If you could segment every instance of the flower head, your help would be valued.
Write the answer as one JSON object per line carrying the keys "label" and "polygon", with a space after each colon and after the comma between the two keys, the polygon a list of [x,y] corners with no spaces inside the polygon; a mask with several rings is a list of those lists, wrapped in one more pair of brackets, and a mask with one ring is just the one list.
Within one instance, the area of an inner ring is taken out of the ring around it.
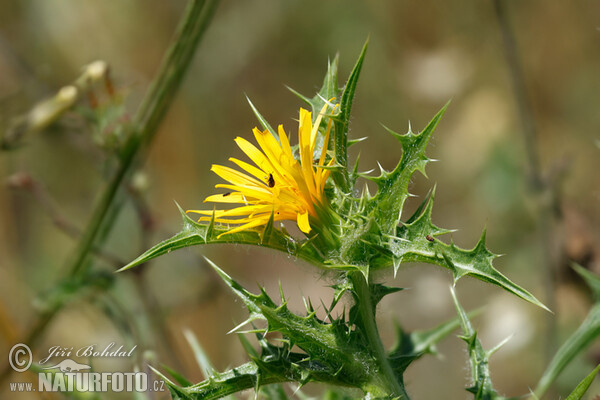
{"label": "flower head", "polygon": [[255,165],[234,158],[230,158],[241,170],[219,165],[213,165],[211,170],[230,183],[218,184],[214,187],[230,190],[228,192],[209,196],[203,201],[217,203],[242,204],[237,207],[225,210],[188,210],[201,215],[198,221],[207,221],[213,219],[218,223],[239,225],[223,234],[233,233],[265,225],[273,215],[274,220],[295,220],[301,231],[308,234],[311,230],[311,219],[318,221],[317,210],[326,204],[324,193],[325,184],[330,172],[329,168],[333,163],[333,158],[325,165],[331,125],[331,120],[326,129],[323,147],[316,164],[313,166],[313,155],[319,127],[323,116],[328,106],[324,105],[313,126],[311,112],[301,108],[299,119],[299,162],[295,159],[287,136],[281,124],[278,128],[278,140],[267,130],[252,129],[260,149],[241,137],[236,138],[235,142]]}

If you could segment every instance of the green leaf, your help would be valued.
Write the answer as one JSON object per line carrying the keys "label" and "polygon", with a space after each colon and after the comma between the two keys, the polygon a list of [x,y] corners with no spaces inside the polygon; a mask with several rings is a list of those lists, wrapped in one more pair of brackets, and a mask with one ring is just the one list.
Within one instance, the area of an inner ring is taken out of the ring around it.
{"label": "green leaf", "polygon": [[583,396],[587,391],[591,385],[597,374],[600,370],[600,364],[594,370],[581,381],[575,389],[565,400],[581,400]]}
{"label": "green leaf", "polygon": [[371,265],[373,269],[385,268],[392,264],[396,270],[401,263],[412,262],[421,262],[438,265],[452,270],[455,283],[463,276],[470,276],[498,286],[529,302],[547,310],[545,306],[530,293],[511,281],[493,267],[492,262],[498,256],[488,250],[485,243],[486,234],[484,230],[476,246],[470,250],[465,250],[458,247],[453,243],[447,244],[436,238],[451,231],[437,227],[432,221],[432,212],[435,193],[433,190],[431,195],[422,203],[413,216],[409,218],[407,222],[396,228],[396,234],[388,237],[388,242],[383,245],[393,255],[389,256],[383,254],[378,260],[374,260]]}
{"label": "green leaf", "polygon": [[183,227],[181,231],[172,237],[159,243],[122,268],[118,272],[124,271],[149,261],[155,258],[179,249],[197,245],[202,245],[226,243],[233,243],[253,245],[271,248],[305,260],[315,265],[323,266],[324,260],[318,249],[312,246],[301,245],[292,237],[278,229],[270,228],[267,233],[251,230],[218,236],[230,230],[224,226],[216,225],[211,221],[208,225],[199,223],[193,220],[178,206],[183,220]]}
{"label": "green leaf", "polygon": [[559,349],[542,375],[535,390],[535,394],[541,398],[558,376],[574,358],[593,343],[600,335],[600,303],[596,303],[592,308],[583,322],[579,327],[565,342]]}
{"label": "green leaf", "polygon": [[327,390],[329,391],[326,391],[323,397],[323,400],[352,400],[357,398],[355,397],[351,397],[346,394],[338,392],[331,390]]}
{"label": "green leaf", "polygon": [[[308,105],[311,107],[313,120],[313,124],[326,103],[333,109],[333,105],[339,103],[339,98],[341,90],[338,87],[338,73],[339,55],[336,55],[333,61],[328,62],[328,67],[321,90],[311,99],[299,93],[290,87],[287,88]],[[329,115],[325,114],[321,122],[322,129],[319,130],[314,151],[315,157],[319,157],[322,151],[323,146],[329,147],[329,143],[324,143],[324,130],[328,123]],[[333,170],[341,168],[335,165],[330,167]],[[333,139],[330,137],[329,142]]]}
{"label": "green leaf", "polygon": [[261,393],[266,400],[288,400],[289,398],[285,392],[284,387],[280,384],[276,384],[272,385],[269,385],[261,387]]}
{"label": "green leaf", "polygon": [[592,292],[593,295],[596,302],[600,302],[600,277],[576,263],[572,263],[572,267],[584,280]]}
{"label": "green leaf", "polygon": [[246,97],[248,102],[252,109],[255,115],[259,121],[263,130],[267,130],[278,140],[279,140],[278,136],[276,132],[271,126],[268,122],[260,113],[248,97]]}
{"label": "green leaf", "polygon": [[[330,322],[326,323],[317,317],[312,305],[307,305],[308,314],[304,316],[295,315],[287,307],[285,301],[280,305],[276,305],[262,288],[260,294],[250,293],[214,264],[208,261],[223,280],[244,303],[250,312],[249,321],[264,319],[267,323],[266,332],[276,331],[282,333],[281,347],[271,345],[261,335],[259,340],[262,350],[260,359],[249,350],[252,361],[263,371],[269,367],[265,362],[271,360],[274,355],[283,362],[289,362],[293,369],[294,375],[290,379],[302,385],[311,381],[324,382],[335,385],[362,389],[364,393],[377,398],[388,395],[388,384],[382,377],[380,368],[381,362],[375,355],[375,351],[370,347],[368,337],[365,333],[370,325],[374,330],[374,320],[369,324],[365,323],[363,312],[358,318],[350,316],[350,321],[345,321],[345,312],[336,320],[329,314]],[[369,299],[379,299],[385,295],[398,290],[377,285],[374,293],[369,293]],[[295,353],[289,350],[296,345],[304,353]],[[345,289],[338,289],[335,293],[340,293]],[[384,361],[388,356],[383,352]],[[369,311],[374,309],[367,305]],[[356,272],[355,276],[363,276]],[[365,280],[363,288],[367,288]]]}
{"label": "green leaf", "polygon": [[535,394],[541,398],[561,372],[567,367],[576,356],[591,345],[600,335],[600,297],[597,292],[600,280],[597,276],[580,266],[573,264],[573,268],[578,272],[590,287],[596,296],[596,302],[589,312],[585,319],[579,327],[565,342],[559,349],[542,375],[535,390]]}
{"label": "green leaf", "polygon": [[451,292],[463,332],[462,338],[467,344],[470,361],[471,373],[472,373],[473,385],[466,390],[474,394],[474,400],[492,400],[501,398],[496,392],[493,387],[489,371],[489,357],[491,353],[484,351],[482,345],[477,337],[477,333],[473,328],[465,311],[460,304],[452,287]]}
{"label": "green leaf", "polygon": [[301,94],[289,86],[287,88],[309,106],[311,107],[313,115],[317,115],[326,103],[325,102],[333,98],[338,98],[340,94],[340,90],[338,87],[338,76],[339,54],[336,54],[334,60],[328,62],[328,68],[321,89],[313,98],[309,98]]}
{"label": "green leaf", "polygon": [[[218,399],[248,389],[254,388],[259,376],[264,385],[273,383],[286,382],[292,380],[286,375],[290,372],[286,368],[291,366],[278,363],[281,360],[272,360],[273,365],[268,370],[262,371],[253,361],[228,371],[220,373],[200,383],[189,386],[179,386],[168,379],[158,371],[151,367],[160,378],[164,380],[171,393],[173,399],[196,400],[205,400]],[[280,370],[279,374],[271,374],[271,370]]]}
{"label": "green leaf", "polygon": [[426,354],[436,353],[435,345],[460,326],[458,318],[454,318],[430,330],[424,331],[415,331],[407,334],[399,325],[396,325],[396,342],[390,352],[389,359],[395,372],[398,376],[402,376],[407,367],[414,361]]}
{"label": "green leaf", "polygon": [[349,193],[352,189],[348,171],[348,158],[347,154],[348,140],[348,132],[351,109],[358,81],[369,42],[368,39],[364,45],[357,61],[349,77],[342,93],[340,101],[339,112],[332,118],[334,122],[334,135],[333,139],[334,147],[335,160],[343,168],[332,171],[332,177],[345,193]]}
{"label": "green leaf", "polygon": [[184,376],[178,372],[171,368],[165,365],[162,365],[162,368],[166,370],[176,381],[179,385],[184,386],[188,386],[192,385],[192,382],[191,382]]}
{"label": "green leaf", "polygon": [[311,106],[313,115],[317,115],[326,103],[335,97],[334,103],[339,102],[340,90],[338,87],[338,76],[339,54],[337,54],[332,62],[328,62],[328,69],[324,79],[322,87],[318,93],[318,94],[308,101]]}
{"label": "green leaf", "polygon": [[214,369],[208,357],[193,332],[187,329],[184,329],[183,334],[192,350],[196,360],[204,376],[207,378],[213,375]]}
{"label": "green leaf", "polygon": [[285,303],[278,306],[271,299],[263,289],[260,294],[256,295],[249,292],[213,263],[207,260],[213,268],[236,295],[244,302],[250,313],[249,320],[264,319],[268,325],[267,332],[277,331],[283,334],[285,339],[305,352],[306,362],[302,363],[307,380],[314,380],[349,386],[362,387],[366,384],[369,376],[363,368],[371,363],[370,356],[359,340],[354,340],[348,335],[347,326],[338,320],[328,323],[319,320],[313,311],[303,318],[291,312]]}
{"label": "green leaf", "polygon": [[449,104],[448,102],[433,118],[421,133],[415,135],[411,130],[403,136],[385,128],[402,143],[402,158],[394,170],[389,172],[382,169],[379,177],[371,178],[378,186],[378,193],[369,201],[370,209],[374,211],[375,219],[383,234],[392,235],[400,222],[404,203],[409,194],[408,187],[413,175],[417,170],[425,174],[425,166],[430,161],[425,155],[425,149],[436,127],[441,119]]}

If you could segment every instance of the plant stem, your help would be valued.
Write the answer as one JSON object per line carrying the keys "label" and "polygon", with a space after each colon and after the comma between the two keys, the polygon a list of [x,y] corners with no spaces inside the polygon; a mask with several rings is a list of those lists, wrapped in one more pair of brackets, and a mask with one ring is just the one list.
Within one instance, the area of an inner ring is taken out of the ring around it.
{"label": "plant stem", "polygon": [[375,317],[375,308],[372,299],[372,294],[371,289],[363,274],[359,272],[351,272],[348,276],[354,288],[355,305],[358,309],[359,315],[359,319],[357,323],[364,332],[369,347],[372,351],[378,367],[377,375],[374,379],[374,383],[390,397],[408,400],[409,397],[405,390],[403,385],[394,372],[388,360],[387,355],[379,335]]}
{"label": "plant stem", "polygon": [[[521,121],[529,175],[528,183],[537,205],[537,221],[541,251],[540,271],[545,291],[544,301],[550,310],[556,309],[557,264],[560,259],[561,246],[553,243],[556,230],[556,211],[559,201],[557,191],[552,188],[553,183],[544,179],[543,171],[541,167],[537,139],[537,129],[530,100],[527,94],[524,76],[513,31],[511,29],[506,10],[502,0],[493,0],[495,12],[502,36],[506,60],[513,86],[513,92]],[[545,331],[545,356],[548,363],[556,350],[557,335],[556,318],[548,317]]]}
{"label": "plant stem", "polygon": [[[134,169],[140,160],[142,152],[152,140],[169,107],[179,88],[183,78],[188,69],[198,43],[204,32],[216,8],[217,0],[191,0],[186,10],[173,42],[167,52],[156,77],[153,81],[133,120],[133,131],[124,145],[121,154],[121,164],[104,192],[99,204],[90,222],[83,238],[76,252],[75,260],[71,266],[70,270],[73,275],[77,274],[85,267],[89,252],[101,231],[101,227],[106,224],[105,219],[109,212],[115,198],[125,179]],[[113,213],[111,219],[115,218],[117,213]]]}
{"label": "plant stem", "polygon": [[[123,183],[141,160],[143,152],[150,143],[172,102],[190,65],[198,43],[202,37],[214,13],[218,0],[190,0],[172,43],[165,56],[159,70],[132,121],[133,130],[122,148],[120,166],[108,184],[84,232],[68,270],[68,279],[78,275],[83,275],[87,269],[90,252],[98,245],[99,239],[106,236],[118,214],[118,207],[123,201],[116,201],[122,191]],[[25,336],[27,345],[33,346],[48,325],[64,304],[61,303],[40,315],[34,325]],[[0,375],[0,383],[6,378],[12,369],[7,368]]]}
{"label": "plant stem", "polygon": [[537,133],[537,129],[530,102],[528,98],[523,71],[521,65],[513,32],[510,27],[504,6],[501,0],[493,0],[495,9],[496,17],[500,26],[506,59],[509,70],[516,102],[523,129],[522,130],[529,167],[529,177],[531,186],[538,189],[542,187],[542,176],[536,139]]}

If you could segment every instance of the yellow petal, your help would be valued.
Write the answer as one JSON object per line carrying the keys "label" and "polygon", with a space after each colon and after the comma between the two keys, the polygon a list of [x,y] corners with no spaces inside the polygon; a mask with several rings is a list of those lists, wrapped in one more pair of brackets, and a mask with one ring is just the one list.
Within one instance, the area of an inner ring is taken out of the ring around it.
{"label": "yellow petal", "polygon": [[[330,120],[324,133],[324,145],[318,156],[317,165],[313,165],[314,152],[321,121],[324,117],[328,104],[322,108],[313,125],[312,113],[301,108],[298,132],[299,150],[300,161],[295,158],[287,135],[281,125],[278,126],[278,137],[273,136],[266,130],[262,131],[256,128],[253,131],[257,145],[239,137],[234,141],[255,165],[233,158],[228,159],[240,169],[235,169],[214,164],[212,170],[226,181],[214,187],[228,189],[228,193],[211,195],[206,198],[206,202],[238,204],[234,207],[226,210],[190,210],[201,215],[198,221],[208,221],[214,218],[215,222],[235,225],[229,231],[221,235],[243,231],[265,225],[271,216],[276,220],[296,220],[300,230],[306,233],[311,232],[310,217],[317,217],[315,208],[323,205],[323,190],[330,171],[324,167],[332,124]],[[327,165],[334,164],[332,158]]]}
{"label": "yellow petal", "polygon": [[283,153],[292,160],[296,161],[293,157],[293,153],[291,149],[287,135],[284,130],[282,125],[278,125],[278,133]]}
{"label": "yellow petal", "polygon": [[272,212],[273,206],[269,204],[262,204],[260,205],[254,205],[242,206],[223,211],[217,214],[218,218],[237,216],[249,216],[257,213],[264,212]]}
{"label": "yellow petal", "polygon": [[300,110],[299,133],[299,146],[301,162],[301,166],[304,180],[307,186],[312,193],[314,187],[312,163],[312,158],[313,156],[311,146],[311,138],[312,126],[311,113],[301,108]]}
{"label": "yellow petal", "polygon": [[245,154],[261,169],[266,172],[274,170],[274,168],[271,163],[263,153],[251,143],[241,137],[237,137],[235,140],[236,143]]}
{"label": "yellow petal", "polygon": [[262,182],[265,178],[265,176],[269,176],[265,172],[243,161],[239,160],[235,158],[228,158],[230,159],[228,160],[233,162],[246,171],[254,176]]}
{"label": "yellow petal", "polygon": [[273,196],[271,192],[265,187],[258,187],[242,185],[218,184],[214,188],[221,188],[228,189],[234,191],[240,192],[248,200],[256,200],[254,199],[269,201],[271,200]]}
{"label": "yellow petal", "polygon": [[[275,176],[275,180],[288,180],[292,178],[286,168],[289,163],[286,159],[279,144],[271,134],[266,130],[262,132],[255,128],[253,132],[257,142],[269,160],[274,169],[273,173]],[[280,162],[283,161],[284,165]]]}
{"label": "yellow petal", "polygon": [[301,231],[307,234],[311,231],[311,228],[309,222],[309,215],[307,211],[306,212],[297,214],[297,224]]}
{"label": "yellow petal", "polygon": [[244,198],[242,194],[238,192],[228,192],[223,194],[217,194],[209,196],[203,201],[205,202],[228,203],[246,203],[248,200]]}
{"label": "yellow petal", "polygon": [[256,227],[264,225],[269,221],[270,215],[270,214],[266,216],[267,217],[253,219],[253,220],[243,225],[234,228],[217,236],[217,238],[220,238],[225,235],[235,233],[246,230]]}
{"label": "yellow petal", "polygon": [[225,180],[237,185],[261,186],[261,182],[245,174],[231,168],[219,165],[212,165],[211,170]]}

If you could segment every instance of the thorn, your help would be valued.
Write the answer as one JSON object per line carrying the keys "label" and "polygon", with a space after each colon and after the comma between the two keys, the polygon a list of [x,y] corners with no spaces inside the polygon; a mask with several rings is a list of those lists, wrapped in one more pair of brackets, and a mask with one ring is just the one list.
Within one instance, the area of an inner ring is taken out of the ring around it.
{"label": "thorn", "polygon": [[503,346],[510,340],[511,340],[514,335],[515,334],[511,334],[503,340],[494,347],[486,352],[487,357],[489,357],[493,354]]}
{"label": "thorn", "polygon": [[323,102],[329,106],[329,107],[334,108],[336,105],[332,103],[327,99],[326,99],[318,93],[317,94],[317,95]]}
{"label": "thorn", "polygon": [[239,324],[226,333],[228,335],[234,333],[239,333],[238,330],[247,324],[255,320],[257,318],[250,318]]}
{"label": "thorn", "polygon": [[214,369],[209,360],[208,357],[201,346],[193,332],[189,328],[184,328],[183,331],[184,336],[192,350],[194,354],[196,361],[200,367],[205,379],[207,379],[213,375]]}
{"label": "thorn", "polygon": [[279,279],[279,288],[280,294],[282,305],[286,303],[286,301],[284,295],[281,281]]}
{"label": "thorn", "polygon": [[303,295],[302,297],[302,300],[305,307],[307,313],[310,312],[307,300],[306,299]]}
{"label": "thorn", "polygon": [[363,191],[363,195],[367,194],[366,195],[370,198],[371,197],[369,189],[367,184],[365,183]]}
{"label": "thorn", "polygon": [[298,392],[299,392],[302,386],[303,385],[298,385],[294,390],[292,394],[293,397],[296,397]]}
{"label": "thorn", "polygon": [[403,242],[409,242],[409,240],[404,238],[401,238],[397,236],[386,234],[383,235],[383,236],[391,239]]}
{"label": "thorn", "polygon": [[325,318],[323,322],[327,322],[329,319],[329,322],[331,322],[333,318],[331,317],[330,312],[324,303],[322,299],[320,299],[321,304],[326,314]]}

